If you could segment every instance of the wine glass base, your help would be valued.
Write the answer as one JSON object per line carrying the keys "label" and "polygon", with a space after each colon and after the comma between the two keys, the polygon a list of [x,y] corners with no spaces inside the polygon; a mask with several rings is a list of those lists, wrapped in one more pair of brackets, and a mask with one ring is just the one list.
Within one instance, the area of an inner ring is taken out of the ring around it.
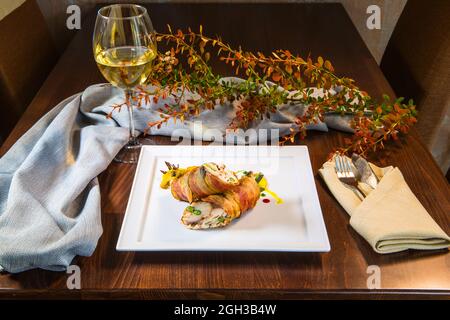
{"label": "wine glass base", "polygon": [[119,151],[119,152],[114,159],[114,162],[128,164],[136,164],[138,161],[140,152],[142,145],[141,143],[130,144],[130,143],[126,145]]}
{"label": "wine glass base", "polygon": [[157,145],[150,136],[142,136],[137,138],[133,141],[131,141],[121,149],[114,159],[114,162],[121,163],[130,164],[134,164],[138,162],[140,152],[143,145]]}

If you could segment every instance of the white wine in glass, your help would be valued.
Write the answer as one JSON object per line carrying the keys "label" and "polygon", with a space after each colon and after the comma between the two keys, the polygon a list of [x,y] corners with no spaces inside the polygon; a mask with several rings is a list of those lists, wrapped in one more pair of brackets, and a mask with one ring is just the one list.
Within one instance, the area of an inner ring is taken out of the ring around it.
{"label": "white wine in glass", "polygon": [[136,163],[141,145],[135,134],[134,126],[132,98],[135,87],[144,84],[152,72],[153,62],[157,54],[153,26],[145,8],[139,5],[117,4],[101,8],[98,13],[93,38],[93,45],[94,57],[99,69],[106,80],[115,86],[124,90],[126,99],[129,101],[128,105],[130,137],[127,145],[120,151],[114,160],[124,163]]}
{"label": "white wine in glass", "polygon": [[124,46],[122,47],[107,49],[98,53],[96,57],[96,61],[99,68],[104,77],[113,85],[122,88],[126,90],[145,83],[152,70],[152,63],[156,55],[155,51],[151,48],[143,47]]}

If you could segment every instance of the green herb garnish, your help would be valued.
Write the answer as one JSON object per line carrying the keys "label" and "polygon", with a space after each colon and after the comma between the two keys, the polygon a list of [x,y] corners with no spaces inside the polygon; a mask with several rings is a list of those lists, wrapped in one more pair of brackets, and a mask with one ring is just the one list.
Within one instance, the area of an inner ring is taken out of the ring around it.
{"label": "green herb garnish", "polygon": [[258,173],[255,178],[255,181],[258,183],[261,181],[264,176],[262,173]]}
{"label": "green herb garnish", "polygon": [[195,215],[201,215],[201,210],[197,209],[193,206],[189,206],[185,209],[189,212]]}

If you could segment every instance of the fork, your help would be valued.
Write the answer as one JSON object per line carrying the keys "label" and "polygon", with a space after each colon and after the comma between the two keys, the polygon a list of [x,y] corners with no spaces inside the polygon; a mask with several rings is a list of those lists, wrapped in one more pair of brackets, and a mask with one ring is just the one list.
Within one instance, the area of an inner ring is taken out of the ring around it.
{"label": "fork", "polygon": [[348,158],[337,155],[335,157],[335,167],[338,178],[343,184],[347,186],[362,200],[366,197],[365,193],[360,189],[358,185],[358,181],[352,169],[352,164]]}

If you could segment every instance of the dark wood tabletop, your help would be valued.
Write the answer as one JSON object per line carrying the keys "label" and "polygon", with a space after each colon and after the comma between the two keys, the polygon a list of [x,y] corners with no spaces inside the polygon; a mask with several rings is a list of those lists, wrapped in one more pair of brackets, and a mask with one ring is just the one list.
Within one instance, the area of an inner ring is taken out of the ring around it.
{"label": "dark wood tabletop", "polygon": [[[349,216],[332,196],[316,173],[333,148],[341,145],[346,134],[334,131],[328,133],[310,132],[305,140],[296,142],[308,146],[320,202],[332,249],[327,253],[271,253],[195,252],[173,253],[117,252],[115,249],[136,166],[113,163],[99,176],[102,196],[102,220],[104,232],[93,255],[89,257],[77,257],[74,261],[81,269],[81,290],[68,290],[66,284],[68,275],[63,272],[33,270],[17,274],[0,274],[0,298],[20,297],[29,298],[71,298],[345,298],[373,297],[378,298],[450,298],[450,255],[448,250],[432,251],[412,251],[383,255],[377,254],[349,225]],[[199,5],[179,4],[152,4],[147,7],[157,31],[164,31],[168,22],[175,28],[195,27],[202,23],[205,33],[212,35],[219,34],[232,45],[242,45],[244,49],[267,52],[280,47],[303,55],[322,56],[333,61],[337,72],[354,78],[362,88],[377,98],[383,94],[395,95],[342,6],[338,4],[203,4]],[[92,56],[91,41],[95,13],[83,23],[83,28],[77,34],[1,149],[2,155],[46,112],[62,100],[94,83],[105,82],[98,71]],[[414,129],[402,144],[389,144],[386,152],[371,160],[378,164],[386,163],[400,168],[408,184],[429,213],[446,232],[450,234],[450,187]],[[381,269],[381,289],[367,289],[367,267],[375,264]],[[224,65],[216,65],[216,71],[226,75]],[[156,138],[159,143],[168,143],[168,138]]]}

